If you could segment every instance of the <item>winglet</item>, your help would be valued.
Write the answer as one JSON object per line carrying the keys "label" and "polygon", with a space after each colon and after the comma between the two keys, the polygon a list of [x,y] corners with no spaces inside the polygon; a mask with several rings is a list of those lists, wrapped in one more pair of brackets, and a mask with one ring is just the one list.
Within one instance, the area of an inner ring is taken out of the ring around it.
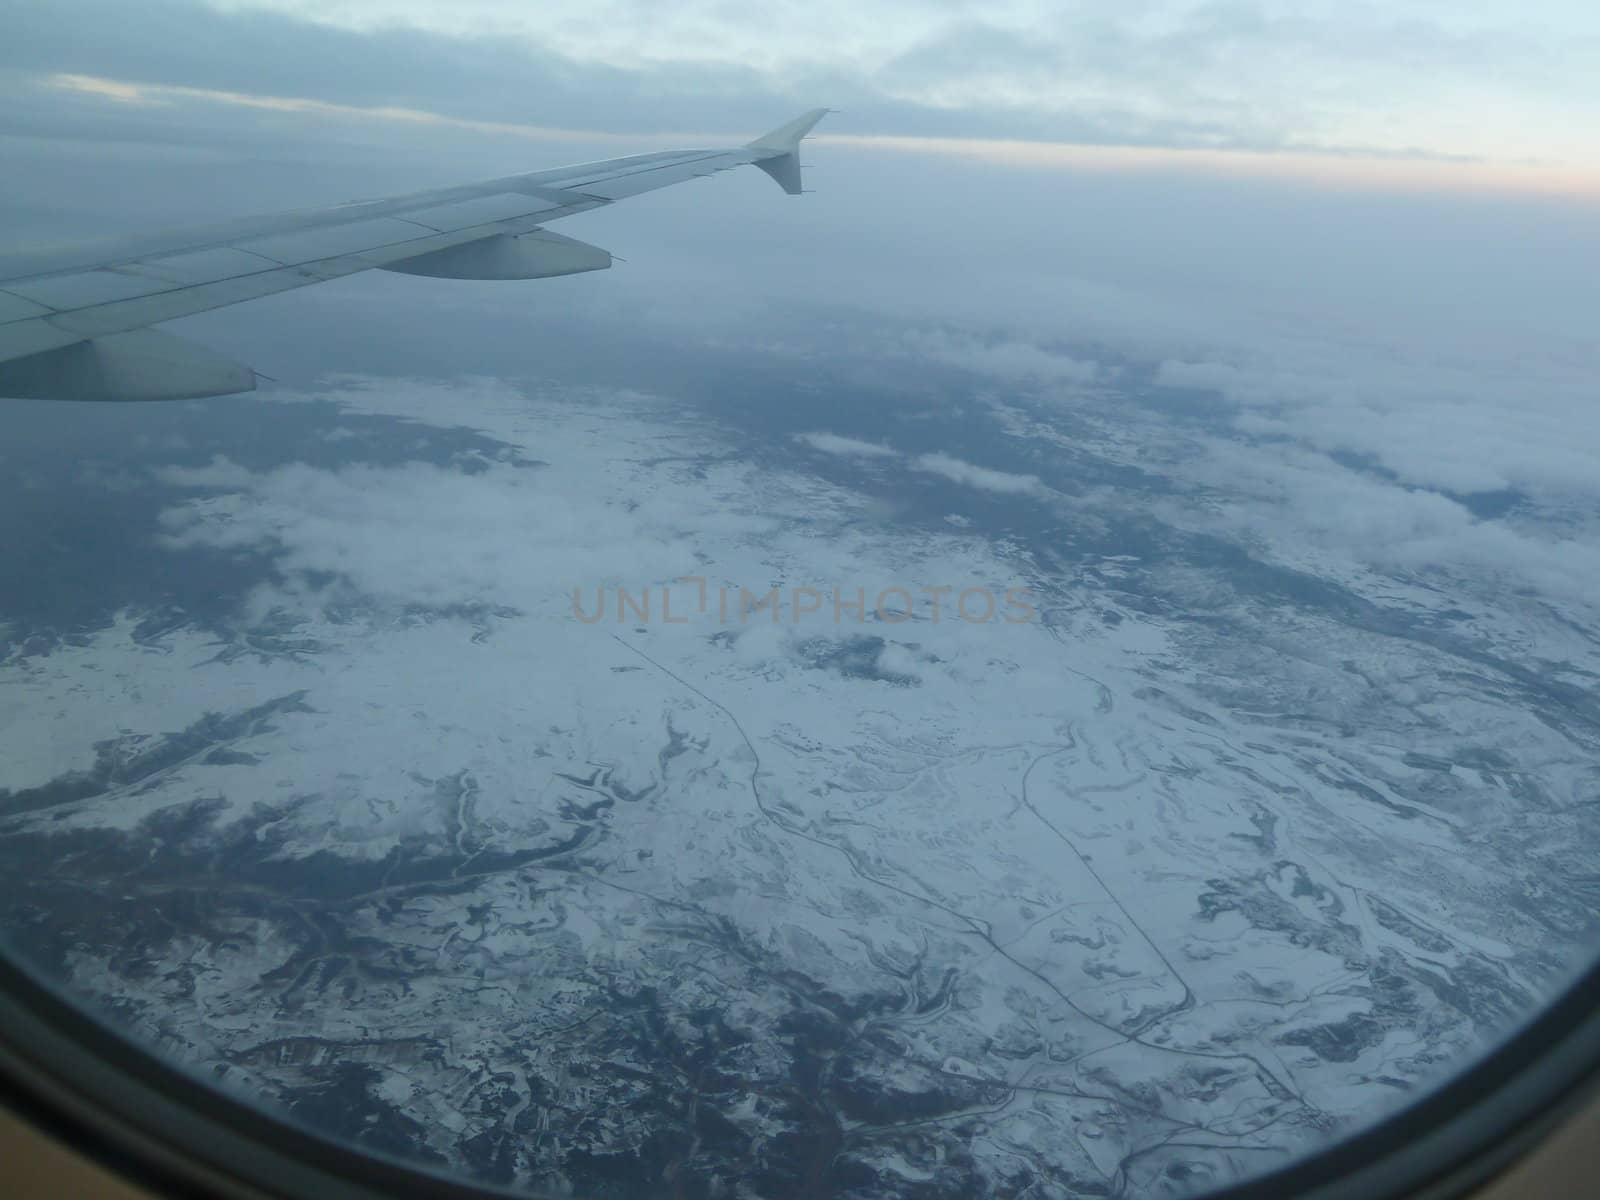
{"label": "winglet", "polygon": [[759,154],[754,164],[771,176],[788,194],[799,194],[802,190],[801,172],[798,156],[799,143],[830,110],[818,107],[804,114],[747,144],[746,149]]}

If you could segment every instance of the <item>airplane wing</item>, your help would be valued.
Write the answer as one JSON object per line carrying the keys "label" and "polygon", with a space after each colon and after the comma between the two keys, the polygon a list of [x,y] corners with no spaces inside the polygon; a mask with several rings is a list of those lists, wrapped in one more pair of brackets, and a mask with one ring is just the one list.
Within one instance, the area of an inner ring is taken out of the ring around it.
{"label": "airplane wing", "polygon": [[529,279],[608,268],[610,253],[543,228],[548,222],[638,194],[746,164],[758,166],[791,195],[802,191],[798,144],[828,110],[816,109],[741,147],[651,153],[522,174],[470,185],[69,247],[0,255],[0,397],[75,400],[181,399],[253,390],[257,373],[196,343],[148,327],[157,323],[374,268],[438,277],[472,279]]}

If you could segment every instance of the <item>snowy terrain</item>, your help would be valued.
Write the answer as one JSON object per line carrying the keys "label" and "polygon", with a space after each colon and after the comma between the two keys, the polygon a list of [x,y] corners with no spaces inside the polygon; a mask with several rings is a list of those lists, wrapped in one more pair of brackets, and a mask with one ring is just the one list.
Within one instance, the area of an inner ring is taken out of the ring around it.
{"label": "snowy terrain", "polygon": [[[953,436],[936,452],[836,422],[750,444],[672,397],[504,383],[357,379],[252,403],[349,458],[245,463],[237,452],[152,456],[127,485],[166,489],[142,543],[159,564],[224,563],[251,574],[220,618],[131,599],[91,630],[14,626],[0,676],[0,824],[5,925],[14,946],[162,1051],[326,1132],[498,1181],[585,1196],[1076,1196],[1181,1194],[1268,1168],[1404,1101],[1540,1006],[1595,928],[1599,718],[1595,613],[1553,573],[1534,589],[1498,577],[1489,540],[1480,557],[1414,570],[1385,533],[1352,537],[1365,476],[1326,523],[1294,515],[1292,462],[1253,457],[1249,441],[1136,404],[1087,368],[980,402],[987,454]],[[377,429],[399,442],[470,432],[450,454],[361,456]],[[951,611],[961,592],[999,599],[992,620]],[[909,620],[872,602],[893,586],[916,597]],[[779,609],[740,610],[776,586]]]}

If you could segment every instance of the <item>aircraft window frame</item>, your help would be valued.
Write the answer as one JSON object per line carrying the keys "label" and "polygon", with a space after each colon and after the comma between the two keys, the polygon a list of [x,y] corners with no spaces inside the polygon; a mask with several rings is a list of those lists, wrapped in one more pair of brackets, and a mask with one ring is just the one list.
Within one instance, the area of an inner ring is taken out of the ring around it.
{"label": "aircraft window frame", "polygon": [[[40,1129],[133,1182],[168,1197],[314,1197],[318,1200],[375,1200],[397,1196],[463,1200],[539,1195],[451,1177],[356,1145],[328,1139],[181,1071],[70,1002],[15,961],[0,957],[0,1102]],[[1478,1186],[1514,1163],[1600,1085],[1600,966],[1597,961],[1543,1012],[1463,1070],[1376,1123],[1272,1171],[1202,1195],[1207,1200],[1380,1200],[1405,1196],[1442,1200]]]}

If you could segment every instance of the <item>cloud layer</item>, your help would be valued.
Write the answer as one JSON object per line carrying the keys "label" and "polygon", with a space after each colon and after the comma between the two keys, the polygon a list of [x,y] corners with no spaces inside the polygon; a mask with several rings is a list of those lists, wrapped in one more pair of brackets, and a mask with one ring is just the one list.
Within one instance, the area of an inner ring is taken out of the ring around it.
{"label": "cloud layer", "polygon": [[863,133],[1030,138],[1080,143],[1482,157],[1504,162],[1533,158],[1597,168],[1590,131],[1598,105],[1590,82],[1600,61],[1600,23],[1582,6],[1548,6],[1539,13],[1491,2],[1445,8],[1420,0],[1384,8],[1302,2],[1265,9],[1203,0],[1172,0],[1115,11],[1088,2],[1041,7],[1021,0],[990,6],[832,3],[751,14],[709,2],[659,7],[628,0],[542,5],[362,0],[332,6],[300,0],[165,0],[145,7],[134,25],[111,0],[36,3],[0,66],[102,75],[115,79],[438,111],[453,117],[630,132],[723,127],[731,114],[825,102],[847,109]]}

